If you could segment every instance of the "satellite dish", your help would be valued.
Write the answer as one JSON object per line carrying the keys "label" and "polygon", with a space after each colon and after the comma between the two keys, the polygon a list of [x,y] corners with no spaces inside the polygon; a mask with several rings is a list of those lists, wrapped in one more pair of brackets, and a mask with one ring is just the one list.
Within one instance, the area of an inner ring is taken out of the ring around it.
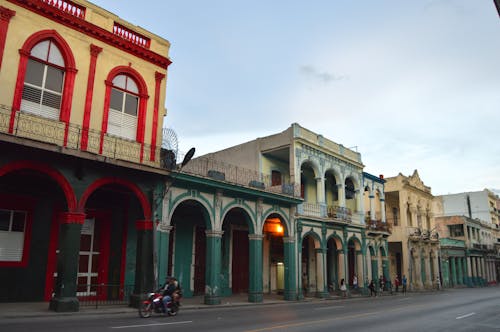
{"label": "satellite dish", "polygon": [[173,129],[169,128],[163,128],[162,150],[161,157],[162,167],[172,170],[176,167],[176,161],[178,154],[178,142],[177,135]]}

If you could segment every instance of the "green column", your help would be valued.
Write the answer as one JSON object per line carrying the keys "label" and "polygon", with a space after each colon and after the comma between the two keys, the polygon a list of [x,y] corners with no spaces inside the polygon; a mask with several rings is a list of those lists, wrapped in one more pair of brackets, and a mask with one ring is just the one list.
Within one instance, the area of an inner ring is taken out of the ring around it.
{"label": "green column", "polygon": [[296,258],[295,241],[293,237],[283,238],[284,244],[284,253],[285,275],[285,282],[284,299],[286,300],[293,301],[297,300],[298,296],[297,283],[296,262]]}
{"label": "green column", "polygon": [[462,259],[461,257],[457,257],[457,285],[459,285],[463,284],[463,272],[462,263]]}
{"label": "green column", "polygon": [[151,291],[157,287],[154,284],[153,246],[153,224],[151,220],[140,220],[136,222],[137,238],[136,265],[134,292],[130,300],[132,306],[138,306],[140,300],[143,295],[144,294]]}
{"label": "green column", "polygon": [[221,240],[223,232],[222,231],[208,230],[206,232],[206,268],[205,277],[206,281],[204,303],[209,305],[220,304],[221,302],[221,283],[220,279],[221,267]]}
{"label": "green column", "polygon": [[448,257],[445,257],[443,254],[442,258],[441,263],[442,283],[444,288],[446,288],[450,287],[450,283],[449,264]]}
{"label": "green column", "polygon": [[75,213],[64,213],[60,215],[60,231],[59,250],[57,266],[57,277],[55,289],[55,296],[50,300],[49,309],[59,312],[74,312],[79,310],[79,302],[76,296],[77,277],[79,256],[81,231],[85,218],[85,214]]}
{"label": "green column", "polygon": [[263,302],[263,281],[262,274],[263,276],[262,261],[262,243],[263,235],[257,234],[249,234],[250,257],[249,258],[249,283],[248,302]]}
{"label": "green column", "polygon": [[378,258],[377,256],[373,256],[371,257],[372,273],[372,279],[377,286],[378,284],[379,277],[378,274]]}
{"label": "green column", "polygon": [[456,261],[455,263],[456,258],[454,257],[450,257],[451,267],[451,272],[452,282],[453,286],[456,286],[457,284],[456,265]]}
{"label": "green column", "polygon": [[158,277],[157,282],[161,283],[168,274],[168,269],[169,247],[170,233],[173,227],[168,225],[160,224],[157,233],[156,231],[158,241],[157,242],[157,257],[158,261],[157,268],[157,273]]}
{"label": "green column", "polygon": [[388,288],[388,286],[390,283],[391,277],[389,271],[389,261],[387,257],[388,256],[384,256],[382,260],[382,262],[383,274],[386,280],[386,288]]}

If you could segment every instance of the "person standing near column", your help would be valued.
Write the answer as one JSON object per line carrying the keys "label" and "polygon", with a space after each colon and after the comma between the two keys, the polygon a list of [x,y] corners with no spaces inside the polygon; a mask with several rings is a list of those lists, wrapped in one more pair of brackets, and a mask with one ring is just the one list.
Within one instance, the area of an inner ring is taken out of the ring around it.
{"label": "person standing near column", "polygon": [[406,295],[407,287],[407,279],[405,275],[403,275],[402,282],[402,287],[403,295]]}

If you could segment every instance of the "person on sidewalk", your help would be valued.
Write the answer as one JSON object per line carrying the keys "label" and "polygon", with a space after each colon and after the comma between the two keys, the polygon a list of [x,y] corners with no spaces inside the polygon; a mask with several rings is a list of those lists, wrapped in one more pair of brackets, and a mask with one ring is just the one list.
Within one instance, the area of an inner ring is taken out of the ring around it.
{"label": "person on sidewalk", "polygon": [[342,297],[345,298],[347,297],[347,287],[345,281],[345,280],[343,277],[341,280],[340,289],[342,293]]}
{"label": "person on sidewalk", "polygon": [[403,275],[402,282],[402,287],[403,295],[406,295],[407,287],[407,279],[405,275]]}
{"label": "person on sidewalk", "polygon": [[395,275],[394,284],[395,288],[395,292],[398,293],[399,287],[400,282],[397,274]]}
{"label": "person on sidewalk", "polygon": [[370,297],[372,296],[376,297],[377,295],[376,291],[375,290],[375,286],[373,280],[371,280],[368,287],[370,290]]}

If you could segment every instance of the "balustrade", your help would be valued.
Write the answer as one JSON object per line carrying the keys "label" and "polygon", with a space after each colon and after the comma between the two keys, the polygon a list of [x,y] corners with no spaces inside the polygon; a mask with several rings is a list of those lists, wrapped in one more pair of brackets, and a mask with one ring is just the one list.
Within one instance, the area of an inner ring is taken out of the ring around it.
{"label": "balustrade", "polygon": [[86,8],[71,1],[67,0],[40,0],[43,2],[51,6],[56,8],[61,11],[76,17],[83,19],[85,18],[85,14]]}

